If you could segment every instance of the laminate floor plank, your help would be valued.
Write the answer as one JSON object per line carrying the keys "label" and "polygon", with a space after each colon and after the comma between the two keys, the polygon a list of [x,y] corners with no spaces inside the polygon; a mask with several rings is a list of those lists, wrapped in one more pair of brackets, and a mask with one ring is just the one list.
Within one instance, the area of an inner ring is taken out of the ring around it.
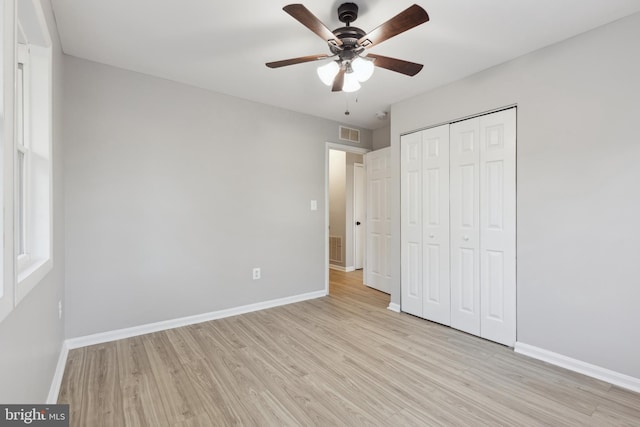
{"label": "laminate floor plank", "polygon": [[640,405],[638,394],[623,390],[624,394],[613,399],[609,399],[613,388],[611,384],[570,371],[536,360],[524,357],[512,353],[496,355],[489,365],[481,365],[485,371],[497,374],[504,378],[516,379],[520,387],[525,387],[531,393],[553,398],[567,407],[589,415],[593,413],[598,406],[609,402],[626,403],[622,396],[634,396],[628,402],[636,401]]}
{"label": "laminate floor plank", "polygon": [[83,385],[83,396],[80,415],[76,425],[81,426],[117,427],[124,426],[124,417],[122,393],[119,380],[118,363],[116,345],[112,343],[91,346],[86,348],[85,361],[85,381]]}
{"label": "laminate floor plank", "polygon": [[390,296],[362,285],[362,271],[350,273],[330,271],[331,296],[70,351],[58,401],[70,404],[71,426],[335,426],[625,426],[640,427],[640,395],[585,376],[514,353],[511,349],[411,315],[387,311]]}
{"label": "laminate floor plank", "polygon": [[86,383],[86,369],[85,365],[86,347],[69,351],[67,359],[58,399],[58,403],[70,404],[69,413],[70,419],[75,420],[80,420],[81,412],[83,405],[83,389]]}
{"label": "laminate floor plank", "polygon": [[190,420],[206,412],[198,395],[195,391],[173,346],[166,331],[149,334],[142,340],[151,365],[153,366],[153,375],[157,384],[157,398],[162,403],[169,425],[192,422]]}
{"label": "laminate floor plank", "polygon": [[640,416],[636,413],[630,413],[625,410],[627,409],[609,405],[607,406],[598,407],[592,416],[594,423],[593,425],[612,425],[620,427],[638,427],[640,424]]}
{"label": "laminate floor plank", "polygon": [[166,425],[168,421],[161,399],[156,398],[158,387],[142,338],[137,337],[116,341],[120,384],[122,390],[123,400],[124,421],[126,426],[155,426]]}
{"label": "laminate floor plank", "polygon": [[590,417],[559,403],[552,397],[539,394],[515,380],[506,379],[501,376],[496,377],[494,373],[473,368],[466,373],[465,378],[469,381],[465,384],[471,389],[486,396],[491,400],[509,408],[515,408],[525,418],[529,419],[528,425],[576,426],[577,425],[589,425]]}
{"label": "laminate floor plank", "polygon": [[204,327],[196,330],[196,337],[203,351],[208,354],[208,359],[200,361],[196,364],[190,363],[186,365],[190,377],[199,388],[203,396],[206,409],[213,419],[218,421],[214,414],[221,413],[226,422],[221,425],[258,425],[261,418],[256,416],[250,397],[254,392],[253,381],[239,360],[239,353],[243,347],[238,347],[218,334],[212,334],[211,328]]}

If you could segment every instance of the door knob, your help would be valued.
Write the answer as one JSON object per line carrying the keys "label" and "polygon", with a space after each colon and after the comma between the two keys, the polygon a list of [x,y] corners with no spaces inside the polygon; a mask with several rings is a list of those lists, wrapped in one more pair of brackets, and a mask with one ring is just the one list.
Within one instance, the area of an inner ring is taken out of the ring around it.
{"label": "door knob", "polygon": [[356,226],[362,225],[361,224],[361,222],[360,221],[356,221]]}
{"label": "door knob", "polygon": [[429,234],[429,238],[434,238],[435,237],[434,234]]}
{"label": "door knob", "polygon": [[469,236],[466,236],[466,234],[463,238],[464,241],[469,241]]}

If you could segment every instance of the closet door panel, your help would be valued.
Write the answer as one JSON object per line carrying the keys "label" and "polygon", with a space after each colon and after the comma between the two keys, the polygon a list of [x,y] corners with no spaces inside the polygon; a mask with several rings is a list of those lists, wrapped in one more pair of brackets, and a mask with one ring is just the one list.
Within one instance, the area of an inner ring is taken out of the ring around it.
{"label": "closet door panel", "polygon": [[401,286],[401,309],[405,312],[422,317],[423,307],[423,291],[422,216],[422,132],[417,132],[401,136]]}
{"label": "closet door panel", "polygon": [[423,151],[422,171],[423,187],[422,197],[423,215],[422,219],[423,227],[423,317],[430,320],[447,325],[451,323],[450,283],[449,268],[449,124],[422,131]]}
{"label": "closet door panel", "polygon": [[451,326],[472,334],[480,335],[480,219],[480,184],[479,173],[480,151],[479,118],[475,118],[452,124],[450,128],[450,236],[451,254]]}
{"label": "closet door panel", "polygon": [[516,338],[516,181],[516,113],[515,108],[480,117],[480,246],[481,268],[481,336],[506,345],[514,346]]}

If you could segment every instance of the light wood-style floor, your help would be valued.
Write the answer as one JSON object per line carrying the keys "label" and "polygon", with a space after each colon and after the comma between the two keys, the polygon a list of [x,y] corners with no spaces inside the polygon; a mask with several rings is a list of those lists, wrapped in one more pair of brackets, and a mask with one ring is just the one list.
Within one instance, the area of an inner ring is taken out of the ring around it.
{"label": "light wood-style floor", "polygon": [[364,425],[529,426],[539,425],[640,426],[640,395],[514,353],[511,349],[421,319],[387,310],[389,296],[363,286],[361,272],[349,273],[331,272],[331,296],[329,297],[70,351],[59,401],[70,404],[72,426],[181,426]]}

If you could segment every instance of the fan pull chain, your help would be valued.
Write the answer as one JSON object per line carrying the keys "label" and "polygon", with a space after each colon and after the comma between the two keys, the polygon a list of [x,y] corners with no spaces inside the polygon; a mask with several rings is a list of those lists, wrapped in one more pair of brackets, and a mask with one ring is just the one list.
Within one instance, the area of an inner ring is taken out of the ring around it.
{"label": "fan pull chain", "polygon": [[[343,113],[347,116],[350,115],[349,104],[349,98],[350,94],[345,92],[344,94],[345,96],[345,102],[346,106],[345,113]],[[356,93],[355,99],[355,103],[358,103],[359,101],[357,94]]]}

